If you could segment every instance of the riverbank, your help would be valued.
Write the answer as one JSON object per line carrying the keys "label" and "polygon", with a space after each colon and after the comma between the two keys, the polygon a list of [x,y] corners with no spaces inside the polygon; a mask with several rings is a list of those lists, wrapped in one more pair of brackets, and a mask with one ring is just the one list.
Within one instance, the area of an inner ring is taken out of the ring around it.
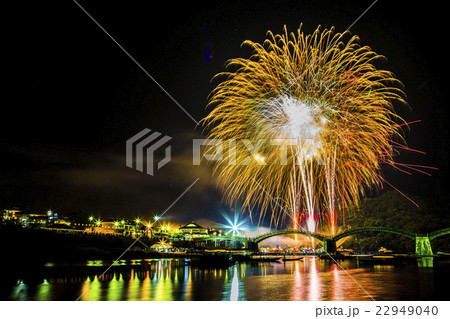
{"label": "riverbank", "polygon": [[2,255],[2,260],[8,261],[2,264],[9,276],[3,278],[3,281],[13,280],[26,277],[30,278],[39,277],[45,270],[45,265],[49,263],[66,263],[70,264],[92,260],[115,260],[125,252],[121,259],[162,258],[157,252],[153,253],[145,252],[142,245],[131,238],[122,236],[94,235],[79,233],[62,233],[54,231],[35,229],[27,229],[13,225],[2,225],[0,228],[0,240],[2,244],[0,251]]}

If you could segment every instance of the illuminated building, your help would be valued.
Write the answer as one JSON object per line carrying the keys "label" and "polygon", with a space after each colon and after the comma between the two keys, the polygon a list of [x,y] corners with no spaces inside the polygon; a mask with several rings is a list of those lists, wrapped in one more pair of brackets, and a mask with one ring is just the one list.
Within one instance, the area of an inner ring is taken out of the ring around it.
{"label": "illuminated building", "polygon": [[108,219],[104,221],[97,220],[99,221],[96,221],[94,229],[94,232],[106,234],[113,234],[115,233],[114,226],[114,220],[110,219]]}
{"label": "illuminated building", "polygon": [[30,224],[39,225],[47,224],[49,220],[49,216],[46,214],[41,214],[31,213],[29,214],[24,214],[22,217],[22,223],[24,223],[26,225]]}
{"label": "illuminated building", "polygon": [[21,212],[17,207],[15,207],[11,209],[4,209],[2,213],[2,219],[5,220],[12,221],[19,217],[15,215]]}
{"label": "illuminated building", "polygon": [[185,240],[191,240],[194,238],[200,238],[207,237],[208,235],[208,231],[207,229],[192,221],[191,222],[179,228],[178,230],[182,232]]}
{"label": "illuminated building", "polygon": [[53,223],[58,220],[58,214],[53,212],[50,210],[45,213],[26,213],[15,207],[11,209],[4,209],[2,212],[2,221],[12,222],[20,224],[25,227],[32,225],[36,226],[37,225],[43,225],[47,224],[51,222]]}

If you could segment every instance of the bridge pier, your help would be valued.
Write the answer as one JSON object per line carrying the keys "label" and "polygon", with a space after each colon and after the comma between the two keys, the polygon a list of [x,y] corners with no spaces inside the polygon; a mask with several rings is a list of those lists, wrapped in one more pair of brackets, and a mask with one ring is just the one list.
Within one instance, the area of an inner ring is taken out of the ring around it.
{"label": "bridge pier", "polygon": [[415,239],[415,246],[416,246],[415,250],[415,254],[418,255],[422,256],[429,255],[433,255],[433,254],[429,238],[428,236],[416,236]]}
{"label": "bridge pier", "polygon": [[335,240],[331,238],[328,238],[323,240],[323,244],[322,247],[323,251],[329,254],[335,254],[337,253],[336,242]]}

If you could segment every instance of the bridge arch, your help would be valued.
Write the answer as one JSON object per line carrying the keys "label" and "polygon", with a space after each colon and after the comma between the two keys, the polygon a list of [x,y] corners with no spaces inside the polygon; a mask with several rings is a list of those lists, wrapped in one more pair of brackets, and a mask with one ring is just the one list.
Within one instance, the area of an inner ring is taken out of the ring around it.
{"label": "bridge arch", "polygon": [[448,235],[450,234],[450,228],[443,228],[445,229],[438,230],[428,234],[429,240],[432,240],[441,236]]}
{"label": "bridge arch", "polygon": [[324,237],[320,235],[316,234],[314,234],[300,230],[292,229],[285,229],[283,230],[278,230],[261,235],[252,239],[252,243],[253,241],[256,245],[257,244],[262,241],[271,237],[287,234],[298,234],[310,237],[312,237],[321,241],[323,241]]}
{"label": "bridge arch", "polygon": [[351,229],[347,231],[333,237],[333,240],[337,241],[338,240],[358,233],[371,232],[382,232],[394,234],[402,236],[415,240],[417,234],[412,233],[399,230],[391,228],[383,227],[367,227],[363,228]]}

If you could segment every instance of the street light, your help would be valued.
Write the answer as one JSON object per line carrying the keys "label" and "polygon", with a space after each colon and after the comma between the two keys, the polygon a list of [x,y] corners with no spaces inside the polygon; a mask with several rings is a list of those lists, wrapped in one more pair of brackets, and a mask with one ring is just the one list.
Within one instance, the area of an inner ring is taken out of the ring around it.
{"label": "street light", "polygon": [[134,228],[134,229],[136,233],[139,229],[140,231],[140,222],[141,222],[140,218],[136,218],[135,221],[136,224]]}

